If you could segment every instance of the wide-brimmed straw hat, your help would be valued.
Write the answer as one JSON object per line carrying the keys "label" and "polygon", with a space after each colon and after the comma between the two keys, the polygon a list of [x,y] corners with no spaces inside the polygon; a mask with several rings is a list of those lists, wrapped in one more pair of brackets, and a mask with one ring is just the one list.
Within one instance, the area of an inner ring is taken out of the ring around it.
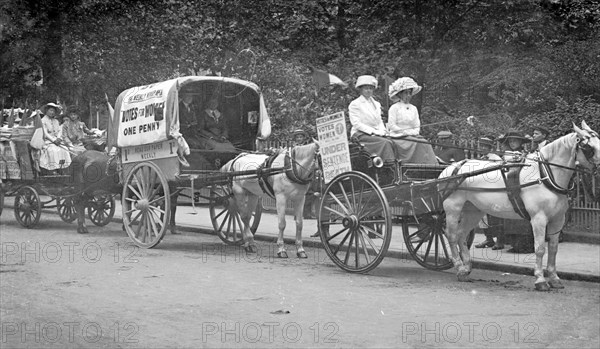
{"label": "wide-brimmed straw hat", "polygon": [[412,78],[408,77],[403,77],[398,79],[391,84],[388,89],[388,96],[391,98],[400,92],[404,90],[410,89],[412,95],[415,95],[421,91],[422,87],[417,84]]}
{"label": "wide-brimmed straw hat", "polygon": [[524,142],[528,141],[528,137],[527,139],[522,132],[518,131],[509,131],[504,135],[499,138],[499,140],[503,143],[512,138],[513,139],[519,139],[523,141]]}
{"label": "wide-brimmed straw hat", "polygon": [[39,109],[45,114],[47,113],[47,109],[51,107],[56,109],[57,113],[57,115],[60,114],[60,113],[62,109],[60,105],[53,103],[48,103],[46,104]]}
{"label": "wide-brimmed straw hat", "polygon": [[378,85],[377,79],[373,76],[369,75],[363,75],[358,77],[355,86],[356,88],[360,88],[361,86],[368,85],[374,86],[376,89]]}
{"label": "wide-brimmed straw hat", "polygon": [[292,132],[292,136],[301,135],[306,136],[304,137],[308,137],[308,136],[307,132],[302,129],[297,129]]}

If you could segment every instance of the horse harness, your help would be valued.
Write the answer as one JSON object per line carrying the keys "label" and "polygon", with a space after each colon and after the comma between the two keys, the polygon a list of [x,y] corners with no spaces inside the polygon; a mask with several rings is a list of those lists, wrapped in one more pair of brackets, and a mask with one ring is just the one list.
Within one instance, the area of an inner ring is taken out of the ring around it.
{"label": "horse harness", "polygon": [[[275,199],[275,192],[269,178],[272,177],[266,169],[270,169],[273,163],[278,156],[283,153],[275,151],[266,154],[267,157],[262,164],[257,167],[257,177],[258,183],[263,192],[267,194],[271,198]],[[298,164],[295,158],[295,149],[292,149],[291,152],[285,152],[284,163],[285,173],[288,179],[293,182],[302,185],[307,185],[311,183],[314,173],[311,172],[309,176],[305,179],[299,176]],[[230,167],[233,167],[234,162],[245,154],[241,154],[233,160]]]}

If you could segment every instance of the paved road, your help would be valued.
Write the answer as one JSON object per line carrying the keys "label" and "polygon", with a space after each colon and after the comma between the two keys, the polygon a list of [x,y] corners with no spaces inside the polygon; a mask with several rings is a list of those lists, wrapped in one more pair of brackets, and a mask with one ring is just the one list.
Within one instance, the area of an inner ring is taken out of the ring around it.
{"label": "paved road", "polygon": [[259,241],[259,255],[247,256],[238,248],[224,246],[217,237],[203,234],[170,235],[154,250],[141,250],[132,245],[116,222],[102,228],[92,226],[90,235],[76,235],[72,225],[64,223],[55,215],[44,215],[41,228],[28,230],[19,227],[9,211],[2,214],[0,225],[0,308],[1,321],[0,346],[4,348],[64,347],[111,348],[225,347],[297,348],[378,347],[540,347],[599,348],[600,284],[565,280],[566,289],[542,294],[533,290],[531,277],[484,270],[473,270],[473,283],[458,283],[453,272],[431,272],[410,261],[387,257],[376,270],[367,275],[348,274],[334,266],[322,250],[308,248],[308,260],[272,258],[276,251],[274,244]]}

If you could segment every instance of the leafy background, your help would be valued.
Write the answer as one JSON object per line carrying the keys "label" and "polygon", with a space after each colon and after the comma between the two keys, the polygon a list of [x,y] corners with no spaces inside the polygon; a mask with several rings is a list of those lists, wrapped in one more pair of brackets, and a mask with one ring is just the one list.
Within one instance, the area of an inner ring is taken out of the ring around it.
{"label": "leafy background", "polygon": [[[530,133],[532,125],[541,124],[551,128],[552,138],[571,131],[571,122],[584,119],[596,130],[600,129],[600,2],[592,0],[276,0],[243,1],[239,0],[4,0],[0,5],[0,97],[5,108],[13,106],[36,106],[58,99],[68,104],[101,105],[106,92],[112,102],[123,89],[183,75],[213,73],[254,81],[262,87],[273,123],[273,138],[286,139],[293,128],[303,127],[314,133],[314,121],[316,117],[346,109],[349,102],[359,94],[352,87],[357,75],[375,74],[383,85],[385,75],[393,78],[411,75],[424,89],[413,101],[420,110],[423,124],[437,123],[423,128],[422,133],[429,137],[443,129],[450,130],[463,140],[490,133],[497,135],[518,128]],[[346,81],[350,87],[330,86],[317,91],[309,73],[311,66],[330,72]],[[479,116],[479,123],[467,128],[462,120],[469,115]],[[380,87],[376,93],[383,105],[387,103],[385,90]]]}

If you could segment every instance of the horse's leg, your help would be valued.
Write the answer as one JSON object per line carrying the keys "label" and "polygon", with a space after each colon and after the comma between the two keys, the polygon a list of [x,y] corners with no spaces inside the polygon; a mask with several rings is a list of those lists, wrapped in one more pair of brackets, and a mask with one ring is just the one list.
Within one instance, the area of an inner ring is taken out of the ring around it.
{"label": "horse's leg", "polygon": [[301,195],[299,199],[295,203],[294,201],[295,207],[295,212],[296,234],[296,241],[295,241],[297,252],[297,258],[307,258],[307,255],[303,247],[302,235],[303,225],[303,215],[305,199],[305,195]]}
{"label": "horse's leg", "polygon": [[255,253],[258,251],[257,246],[254,240],[253,234],[250,230],[250,221],[253,211],[256,207],[258,202],[258,196],[252,194],[248,194],[246,202],[238,205],[238,207],[243,225],[243,227],[241,227],[246,252]]}
{"label": "horse's leg", "polygon": [[544,279],[543,264],[543,259],[545,252],[545,237],[547,222],[547,218],[543,212],[540,212],[531,219],[531,224],[533,229],[535,253],[536,257],[536,262],[534,270],[534,274],[536,278],[535,285],[535,289],[539,291],[548,291],[550,287],[545,278]]}
{"label": "horse's leg", "polygon": [[73,204],[75,208],[77,216],[77,232],[80,234],[87,234],[88,232],[85,222],[85,204],[87,200],[87,196],[84,192],[73,197]]}
{"label": "horse's leg", "polygon": [[287,252],[285,248],[284,237],[284,232],[286,225],[285,217],[286,209],[286,197],[284,193],[277,193],[276,196],[276,205],[278,220],[278,231],[279,229],[277,243],[278,248],[277,257],[282,258],[288,258]]}
{"label": "horse's leg", "polygon": [[560,289],[564,288],[560,279],[557,274],[556,261],[556,257],[558,249],[559,239],[560,232],[563,226],[565,219],[565,215],[561,215],[549,223],[546,229],[548,238],[548,255],[547,268],[549,276],[548,277],[549,280],[548,283],[551,288],[555,288]]}
{"label": "horse's leg", "polygon": [[469,232],[478,224],[485,214],[468,201],[463,207],[462,216],[459,222],[457,231],[458,241],[457,241],[460,252],[460,256],[466,272],[468,276],[471,271],[472,267],[470,253],[470,251],[467,245],[467,240]]}
{"label": "horse's leg", "polygon": [[443,204],[446,215],[446,232],[451,252],[451,259],[457,270],[457,277],[459,281],[469,281],[469,271],[463,262],[459,254],[458,243],[459,238],[458,234],[460,217],[464,201],[457,198],[454,199],[448,198]]}

